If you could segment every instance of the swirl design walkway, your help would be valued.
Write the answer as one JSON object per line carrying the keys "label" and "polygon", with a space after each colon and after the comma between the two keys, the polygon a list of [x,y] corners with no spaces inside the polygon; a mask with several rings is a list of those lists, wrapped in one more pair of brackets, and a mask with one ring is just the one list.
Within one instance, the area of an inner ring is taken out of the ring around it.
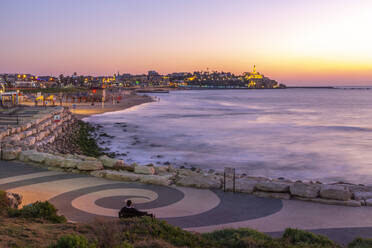
{"label": "swirl design walkway", "polygon": [[318,233],[326,234],[341,243],[348,242],[356,236],[369,236],[365,233],[372,233],[372,208],[357,208],[338,206],[331,206],[298,201],[284,201],[277,199],[259,198],[246,194],[225,193],[219,190],[207,190],[179,187],[169,187],[112,181],[100,178],[45,170],[20,163],[0,161],[0,189],[20,193],[24,198],[24,205],[40,200],[48,200],[56,206],[63,215],[73,222],[90,222],[96,217],[112,219],[117,217],[118,212],[128,199],[134,201],[137,208],[154,213],[158,218],[163,219],[174,225],[190,230],[203,232],[230,227],[248,227],[276,235],[288,227],[292,227],[311,230]]}

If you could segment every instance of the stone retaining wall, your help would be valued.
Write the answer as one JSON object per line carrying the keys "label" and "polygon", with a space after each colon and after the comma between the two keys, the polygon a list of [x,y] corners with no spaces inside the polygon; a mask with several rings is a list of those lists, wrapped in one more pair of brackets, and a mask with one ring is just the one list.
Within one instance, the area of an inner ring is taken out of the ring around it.
{"label": "stone retaining wall", "polygon": [[[31,120],[16,126],[9,126],[0,130],[0,137],[1,147],[0,149],[3,160],[12,160],[16,159],[21,151],[31,150],[42,151],[46,151],[46,148],[52,145],[59,136],[64,136],[67,131],[69,130],[76,120],[68,109],[60,107],[55,107],[53,108],[48,108],[45,112],[34,115]],[[60,121],[55,123],[54,119],[55,114],[60,116]]]}

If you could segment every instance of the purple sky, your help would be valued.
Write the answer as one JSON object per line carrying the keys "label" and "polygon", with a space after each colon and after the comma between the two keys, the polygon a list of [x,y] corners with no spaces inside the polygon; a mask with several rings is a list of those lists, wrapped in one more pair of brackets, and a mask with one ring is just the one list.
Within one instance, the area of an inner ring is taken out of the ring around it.
{"label": "purple sky", "polygon": [[77,74],[110,75],[117,72],[143,73],[149,70],[156,70],[162,73],[180,71],[209,70],[221,70],[239,73],[250,70],[255,63],[260,72],[281,82],[291,85],[363,85],[372,84],[372,1],[368,0],[314,0],[310,1],[298,0],[151,0],[0,0],[0,73],[31,73],[41,75]]}

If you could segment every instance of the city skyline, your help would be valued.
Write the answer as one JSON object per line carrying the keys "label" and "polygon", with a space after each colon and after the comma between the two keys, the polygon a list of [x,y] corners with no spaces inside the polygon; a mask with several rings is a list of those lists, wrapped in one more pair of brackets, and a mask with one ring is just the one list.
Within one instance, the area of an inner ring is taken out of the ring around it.
{"label": "city skyline", "polygon": [[19,0],[13,1],[6,0],[1,2],[0,29],[4,32],[0,39],[0,73],[30,73],[38,75],[69,75],[75,72],[86,75],[111,75],[118,72],[137,74],[145,73],[149,70],[155,70],[162,74],[175,72],[209,70],[227,71],[237,74],[249,71],[255,63],[260,73],[288,85],[372,85],[372,34],[368,31],[372,23],[372,3],[366,0],[350,1],[341,0],[321,1],[281,1],[267,0],[258,2],[239,0],[234,1],[210,0],[198,1],[194,0],[122,1],[48,1],[44,0],[26,1]]}

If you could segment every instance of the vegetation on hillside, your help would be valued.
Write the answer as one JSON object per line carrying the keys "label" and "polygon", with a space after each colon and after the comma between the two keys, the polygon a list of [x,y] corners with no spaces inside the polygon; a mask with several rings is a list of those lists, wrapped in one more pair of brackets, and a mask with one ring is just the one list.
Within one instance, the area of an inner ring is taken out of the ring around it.
{"label": "vegetation on hillside", "polygon": [[88,123],[87,123],[80,120],[78,122],[79,128],[78,133],[76,138],[76,142],[83,153],[84,155],[88,156],[97,157],[104,154],[103,149],[99,147],[95,138],[91,136],[94,131],[95,131],[93,126],[92,126]]}
{"label": "vegetation on hillside", "polygon": [[[38,247],[61,248],[158,248],[175,248],[179,247],[202,248],[334,248],[341,247],[326,237],[297,229],[287,229],[281,238],[273,238],[265,234],[246,228],[221,230],[204,234],[200,234],[186,231],[168,224],[164,221],[149,218],[149,217],[110,221],[96,220],[93,224],[66,223],[65,218],[57,215],[57,211],[53,205],[47,202],[37,202],[18,210],[10,209],[1,212],[0,221],[0,247]],[[372,240],[358,238],[348,245],[348,248],[363,248],[372,247]],[[4,191],[0,191],[0,209],[6,209],[7,204]]]}

